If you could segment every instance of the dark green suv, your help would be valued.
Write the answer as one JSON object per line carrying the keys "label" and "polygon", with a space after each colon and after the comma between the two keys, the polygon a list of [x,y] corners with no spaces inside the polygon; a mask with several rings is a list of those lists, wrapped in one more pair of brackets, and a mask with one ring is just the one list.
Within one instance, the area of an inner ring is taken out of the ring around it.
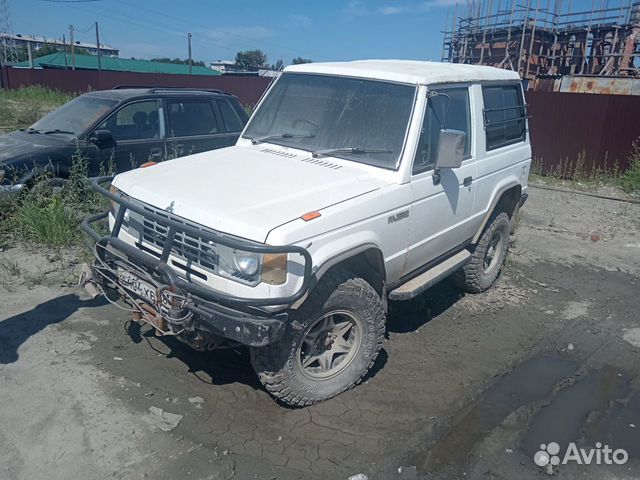
{"label": "dark green suv", "polygon": [[89,175],[97,175],[106,169],[122,172],[137,167],[146,162],[163,160],[234,145],[249,117],[236,97],[219,90],[205,90],[159,87],[117,87],[113,90],[89,92],[78,97],[52,112],[28,128],[0,136],[0,192],[16,192],[27,186],[44,172],[51,171],[54,178],[65,179],[69,174],[73,157],[78,153],[87,160]]}

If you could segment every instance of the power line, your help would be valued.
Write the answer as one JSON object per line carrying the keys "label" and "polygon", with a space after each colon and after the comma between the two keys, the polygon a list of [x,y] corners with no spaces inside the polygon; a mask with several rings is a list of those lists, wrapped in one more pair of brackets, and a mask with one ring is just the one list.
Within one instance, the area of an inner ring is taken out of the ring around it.
{"label": "power line", "polygon": [[[171,15],[165,13],[148,7],[144,7],[128,3],[122,0],[117,0],[118,2],[129,6],[141,10],[153,13],[159,16],[163,16],[172,20],[176,20],[191,26],[195,25],[201,28],[218,32],[227,35],[251,41],[261,45],[265,45],[284,50],[300,54],[300,51],[292,48],[257,39],[216,27],[206,26],[195,22]],[[312,55],[317,58],[334,59],[323,55]],[[310,52],[306,52],[307,56]]]}

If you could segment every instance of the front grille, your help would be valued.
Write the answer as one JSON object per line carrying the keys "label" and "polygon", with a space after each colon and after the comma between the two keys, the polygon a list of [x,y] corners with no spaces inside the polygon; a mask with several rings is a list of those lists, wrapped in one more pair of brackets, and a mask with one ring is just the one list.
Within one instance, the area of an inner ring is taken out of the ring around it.
{"label": "front grille", "polygon": [[[185,261],[187,266],[196,265],[212,273],[216,273],[218,264],[218,256],[216,252],[217,245],[203,240],[199,237],[183,232],[176,232],[171,250],[171,254]],[[149,218],[143,216],[142,221],[142,234],[141,236],[143,244],[151,245],[163,250],[165,244],[168,231],[168,227]],[[203,228],[198,225],[175,216],[169,216],[166,212],[145,205],[143,209],[174,221],[199,229]]]}

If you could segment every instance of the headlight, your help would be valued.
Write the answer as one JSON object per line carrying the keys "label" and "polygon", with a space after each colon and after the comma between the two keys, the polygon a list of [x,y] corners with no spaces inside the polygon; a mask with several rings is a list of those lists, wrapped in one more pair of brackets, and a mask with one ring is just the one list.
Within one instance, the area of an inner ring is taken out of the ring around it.
{"label": "headlight", "polygon": [[218,246],[218,266],[217,271],[219,275],[239,281],[243,283],[248,283],[254,285],[259,283],[259,277],[261,261],[261,255],[236,249],[220,244]]}
{"label": "headlight", "polygon": [[258,254],[250,252],[234,251],[233,254],[233,260],[237,271],[241,273],[250,277],[255,276],[258,272],[260,265],[260,259]]}
{"label": "headlight", "polygon": [[287,254],[260,254],[231,248],[221,244],[218,247],[218,265],[217,272],[221,276],[252,285],[257,285],[261,281],[268,284],[275,285],[281,285],[286,282],[287,274],[287,262],[288,258]]}

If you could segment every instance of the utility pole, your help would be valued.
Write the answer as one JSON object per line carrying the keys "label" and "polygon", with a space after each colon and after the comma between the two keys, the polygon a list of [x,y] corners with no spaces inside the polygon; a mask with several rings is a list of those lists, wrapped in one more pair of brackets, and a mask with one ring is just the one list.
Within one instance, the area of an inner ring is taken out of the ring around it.
{"label": "utility pole", "polygon": [[70,41],[70,51],[72,66],[72,70],[75,70],[75,61],[74,40],[74,29],[73,25],[69,25]]}
{"label": "utility pole", "polygon": [[188,69],[189,75],[192,75],[192,51],[191,42],[192,34],[188,32]]}
{"label": "utility pole", "polygon": [[98,70],[100,73],[101,69],[101,52],[100,48],[99,29],[98,23],[96,20],[95,25],[96,40],[97,54],[97,58]]}

